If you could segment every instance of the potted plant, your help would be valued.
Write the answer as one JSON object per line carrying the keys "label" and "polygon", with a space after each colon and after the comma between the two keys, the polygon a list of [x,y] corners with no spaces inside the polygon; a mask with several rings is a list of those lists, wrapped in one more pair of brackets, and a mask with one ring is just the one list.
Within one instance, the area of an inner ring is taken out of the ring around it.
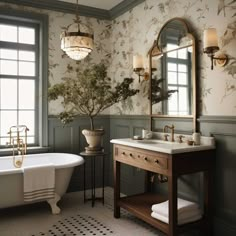
{"label": "potted plant", "polygon": [[119,102],[124,101],[129,97],[133,96],[140,91],[129,87],[134,80],[131,78],[126,78],[120,83],[113,87],[111,87],[111,79],[107,75],[107,67],[102,63],[99,64],[95,64],[84,70],[77,69],[77,78],[63,78],[63,82],[59,84],[56,84],[49,88],[48,94],[49,100],[55,100],[62,96],[63,100],[64,111],[58,115],[64,125],[72,121],[76,115],[87,115],[90,120],[90,130],[83,130],[82,132],[85,136],[86,140],[89,145],[86,149],[87,152],[96,152],[101,151],[101,139],[104,133],[104,129],[94,129],[94,118],[104,110]]}

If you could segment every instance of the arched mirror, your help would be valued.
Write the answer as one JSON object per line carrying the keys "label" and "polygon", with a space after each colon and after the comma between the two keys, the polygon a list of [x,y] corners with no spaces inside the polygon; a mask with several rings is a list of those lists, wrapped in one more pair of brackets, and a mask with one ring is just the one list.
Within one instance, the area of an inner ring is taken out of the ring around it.
{"label": "arched mirror", "polygon": [[150,74],[150,105],[151,117],[171,117],[188,118],[193,120],[193,131],[196,131],[196,80],[195,75],[196,71],[195,50],[196,50],[194,37],[189,31],[187,24],[183,19],[177,18],[173,18],[164,24],[160,31],[158,36],[149,52]]}

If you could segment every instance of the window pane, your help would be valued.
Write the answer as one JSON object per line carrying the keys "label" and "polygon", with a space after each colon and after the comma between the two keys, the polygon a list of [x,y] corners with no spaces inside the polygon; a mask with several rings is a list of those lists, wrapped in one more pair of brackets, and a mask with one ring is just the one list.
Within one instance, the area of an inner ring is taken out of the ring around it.
{"label": "window pane", "polygon": [[175,72],[168,72],[168,84],[177,84],[177,73]]}
{"label": "window pane", "polygon": [[35,143],[35,138],[33,137],[27,137],[27,144],[31,144]]}
{"label": "window pane", "polygon": [[179,110],[178,115],[188,115],[190,114],[186,111],[180,111]]}
{"label": "window pane", "polygon": [[183,64],[178,64],[178,71],[181,72],[187,72],[187,66]]}
{"label": "window pane", "polygon": [[175,63],[168,63],[168,71],[177,71],[177,64]]}
{"label": "window pane", "polygon": [[187,74],[185,73],[178,73],[178,83],[181,85],[187,85]]}
{"label": "window pane", "polygon": [[19,51],[19,60],[30,61],[35,61],[35,52],[31,51]]}
{"label": "window pane", "polygon": [[17,28],[16,26],[6,25],[0,24],[0,40],[2,41],[13,42],[17,42]]}
{"label": "window pane", "polygon": [[176,44],[172,44],[168,43],[167,46],[167,51],[175,49],[179,48],[178,47],[178,45]]}
{"label": "window pane", "polygon": [[5,59],[10,59],[17,60],[17,50],[5,49],[0,49],[0,58]]}
{"label": "window pane", "polygon": [[1,135],[3,136],[7,136],[11,126],[13,126],[17,124],[17,112],[15,111],[1,111]]}
{"label": "window pane", "polygon": [[34,109],[35,107],[35,95],[34,97],[35,91],[35,81],[33,80],[19,80],[19,109]]}
{"label": "window pane", "polygon": [[167,52],[167,57],[172,58],[176,58],[177,56],[177,51],[173,51],[168,53]]}
{"label": "window pane", "polygon": [[187,96],[187,88],[179,88],[179,103],[180,105],[179,110],[183,112],[186,112],[188,110],[188,106],[187,101],[188,101]]}
{"label": "window pane", "polygon": [[[167,51],[168,51],[178,48],[178,45],[174,44],[172,44],[168,43],[167,46]],[[177,56],[177,51],[174,51],[167,53],[167,57],[176,58]]]}
{"label": "window pane", "polygon": [[17,109],[17,80],[13,79],[1,79],[1,83],[0,81],[1,87],[1,109]]}
{"label": "window pane", "polygon": [[178,52],[178,58],[183,59],[187,59],[187,48],[182,48],[184,49],[179,49]]}
{"label": "window pane", "polygon": [[35,44],[35,30],[32,28],[23,27],[19,27],[19,41],[20,43],[29,44]]}
{"label": "window pane", "polygon": [[0,74],[7,75],[17,75],[17,61],[16,61],[0,60]]}
{"label": "window pane", "polygon": [[[4,147],[7,143],[8,142],[10,141],[9,138],[0,138],[0,145],[4,145]],[[9,146],[8,145],[8,147],[9,147]]]}
{"label": "window pane", "polygon": [[34,111],[19,111],[19,125],[26,125],[29,129],[30,130],[26,133],[29,135],[34,135],[35,123]]}
{"label": "window pane", "polygon": [[31,62],[19,62],[19,75],[24,76],[35,76],[35,63]]}
{"label": "window pane", "polygon": [[189,46],[187,49],[188,52],[191,53],[193,52],[193,46]]}
{"label": "window pane", "polygon": [[[173,92],[168,100],[168,115],[169,113],[169,112],[173,111],[177,111],[178,109],[178,92],[175,92],[174,94]],[[178,87],[170,86],[169,85],[168,90],[176,90],[177,88]]]}

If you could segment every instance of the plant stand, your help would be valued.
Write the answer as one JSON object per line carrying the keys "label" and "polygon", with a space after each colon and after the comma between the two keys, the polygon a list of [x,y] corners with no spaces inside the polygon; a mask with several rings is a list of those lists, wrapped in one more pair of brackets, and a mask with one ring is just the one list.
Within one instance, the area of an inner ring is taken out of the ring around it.
{"label": "plant stand", "polygon": [[[93,153],[81,152],[80,155],[85,159],[84,168],[84,203],[87,201],[91,200],[92,202],[92,206],[93,208],[95,204],[95,200],[101,200],[104,206],[104,169],[105,163],[104,158],[106,155],[107,154],[103,152]],[[101,157],[102,161],[102,197],[96,197],[96,191],[95,193],[96,184],[95,179],[96,162],[95,160],[97,157]],[[86,160],[87,158],[91,158],[91,198],[86,198]]]}

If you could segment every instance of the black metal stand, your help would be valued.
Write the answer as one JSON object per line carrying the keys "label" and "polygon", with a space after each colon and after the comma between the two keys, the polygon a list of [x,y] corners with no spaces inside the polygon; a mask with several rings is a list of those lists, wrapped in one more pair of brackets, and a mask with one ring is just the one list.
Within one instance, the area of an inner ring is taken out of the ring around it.
{"label": "black metal stand", "polygon": [[[104,167],[105,163],[104,158],[106,154],[103,152],[95,153],[91,153],[81,152],[80,154],[84,159],[89,158],[91,158],[91,198],[86,198],[86,161],[85,159],[84,167],[84,203],[87,201],[91,200],[92,202],[92,207],[94,207],[95,201],[96,200],[101,200],[104,206]],[[102,161],[102,197],[96,197],[95,186],[96,186],[95,181],[95,176],[96,160],[95,162],[96,157],[101,157]]]}

